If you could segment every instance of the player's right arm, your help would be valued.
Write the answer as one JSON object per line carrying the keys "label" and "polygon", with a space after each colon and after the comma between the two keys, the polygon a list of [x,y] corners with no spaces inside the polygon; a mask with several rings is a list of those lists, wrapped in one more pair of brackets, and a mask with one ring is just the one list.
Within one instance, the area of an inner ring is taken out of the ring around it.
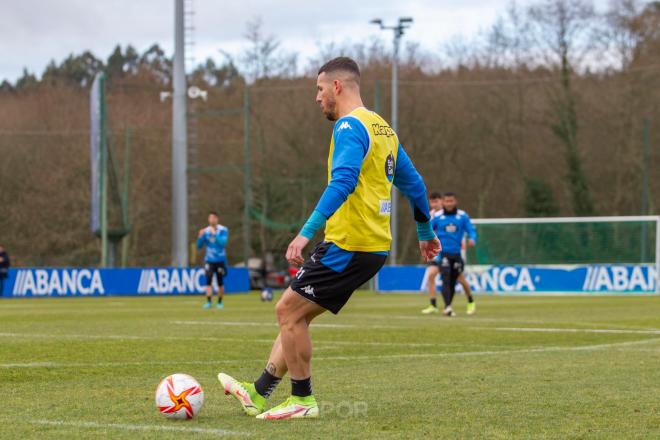
{"label": "player's right arm", "polygon": [[336,212],[356,188],[363,161],[369,147],[369,136],[363,125],[353,117],[338,119],[333,133],[334,143],[334,150],[332,158],[330,181],[311,215],[296,238],[291,242],[287,250],[286,257],[289,262],[298,265],[303,264],[302,250],[328,218]]}
{"label": "player's right arm", "polygon": [[196,243],[197,248],[200,249],[205,245],[206,238],[205,235],[205,229],[207,228],[204,228],[200,229]]}
{"label": "player's right arm", "polygon": [[420,250],[424,258],[429,261],[436,256],[441,249],[440,243],[433,230],[430,214],[430,208],[428,203],[427,192],[422,177],[415,168],[411,160],[400,143],[399,144],[394,178],[393,183],[406,197],[409,200],[417,226],[417,233],[420,244]]}

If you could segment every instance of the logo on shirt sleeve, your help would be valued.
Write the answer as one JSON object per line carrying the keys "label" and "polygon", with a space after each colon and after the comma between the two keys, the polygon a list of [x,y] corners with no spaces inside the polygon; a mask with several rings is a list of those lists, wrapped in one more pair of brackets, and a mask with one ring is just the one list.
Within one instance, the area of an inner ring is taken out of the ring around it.
{"label": "logo on shirt sleeve", "polygon": [[339,126],[337,129],[337,131],[340,131],[344,129],[351,129],[352,131],[352,128],[348,121],[343,121]]}

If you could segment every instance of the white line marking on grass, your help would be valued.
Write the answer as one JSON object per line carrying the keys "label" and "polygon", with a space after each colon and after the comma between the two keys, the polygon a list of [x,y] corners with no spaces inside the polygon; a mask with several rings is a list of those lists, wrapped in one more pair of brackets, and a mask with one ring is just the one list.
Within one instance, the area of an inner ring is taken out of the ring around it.
{"label": "white line marking on grass", "polygon": [[39,425],[65,427],[85,428],[94,429],[108,429],[138,431],[153,431],[178,432],[192,434],[209,434],[217,436],[242,435],[248,435],[246,433],[221,429],[178,426],[148,425],[106,423],[75,421],[51,420],[39,419],[37,420],[27,420],[28,423]]}
{"label": "white line marking on grass", "polygon": [[660,329],[638,330],[608,329],[590,329],[568,328],[508,328],[510,327],[502,328],[496,328],[480,327],[479,330],[493,330],[498,331],[521,332],[568,333],[592,333],[615,334],[641,334],[660,335]]}
{"label": "white line marking on grass", "polygon": [[[535,353],[544,353],[574,351],[594,351],[615,348],[620,348],[660,342],[660,337],[641,340],[613,343],[577,346],[550,346],[513,350],[498,350],[463,352],[423,353],[379,355],[371,356],[325,356],[314,357],[313,361],[356,361],[365,360],[369,361],[383,359],[413,359],[459,357],[524,354]],[[175,360],[143,362],[116,362],[82,363],[36,362],[26,363],[0,364],[0,368],[88,368],[165,365],[208,365],[253,362],[263,363],[263,359],[222,359],[224,360],[198,361],[179,361]]]}
{"label": "white line marking on grass", "polygon": [[[200,325],[223,326],[242,326],[265,327],[278,327],[277,323],[254,322],[238,321],[171,321],[172,324],[183,325]],[[378,325],[367,325],[341,324],[334,324],[314,323],[309,327],[314,328],[348,328],[371,329],[400,329],[409,328],[409,327]]]}
{"label": "white line marking on grass", "polygon": [[656,342],[660,342],[660,338],[652,338],[643,340],[615,343],[565,347],[559,346],[552,346],[514,350],[487,351],[465,352],[428,353],[408,354],[399,354],[368,356],[351,356],[318,357],[313,360],[366,360],[389,359],[405,359],[428,358],[458,357],[467,356],[506,355],[514,354],[537,353],[572,351],[592,351],[613,348],[626,347]]}
{"label": "white line marking on grass", "polygon": [[[3,332],[0,337],[32,339],[64,339],[97,340],[127,340],[182,341],[195,341],[253,343],[259,343],[272,344],[275,338],[269,339],[227,338],[225,337],[203,337],[151,336],[119,335],[106,334],[102,335],[60,334],[9,333]],[[425,347],[456,346],[461,344],[427,343],[387,342],[360,342],[359,345],[374,346],[390,346],[413,347]],[[314,345],[319,346],[353,346],[357,343],[351,341],[317,340]]]}

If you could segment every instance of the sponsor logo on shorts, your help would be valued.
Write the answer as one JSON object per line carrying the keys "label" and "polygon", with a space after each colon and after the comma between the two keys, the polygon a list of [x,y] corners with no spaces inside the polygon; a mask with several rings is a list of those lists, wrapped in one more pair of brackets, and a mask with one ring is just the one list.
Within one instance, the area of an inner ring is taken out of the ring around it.
{"label": "sponsor logo on shorts", "polygon": [[301,289],[305,292],[304,293],[313,297],[315,297],[314,290],[314,288],[310,285],[308,285],[304,287]]}

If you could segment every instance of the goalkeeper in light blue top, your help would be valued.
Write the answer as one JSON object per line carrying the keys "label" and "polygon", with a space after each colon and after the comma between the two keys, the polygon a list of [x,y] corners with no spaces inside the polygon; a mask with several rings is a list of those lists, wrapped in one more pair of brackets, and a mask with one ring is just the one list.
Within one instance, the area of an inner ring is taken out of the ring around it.
{"label": "goalkeeper in light blue top", "polygon": [[[328,62],[318,71],[316,100],[328,120],[335,122],[328,155],[328,184],[315,209],[300,232],[289,245],[285,256],[290,264],[302,266],[276,306],[280,333],[274,343],[265,369],[254,383],[240,382],[221,372],[218,377],[226,392],[237,399],[246,413],[267,420],[318,417],[320,410],[312,393],[311,376],[312,345],[308,327],[315,317],[327,311],[338,313],[356,289],[375,275],[385,262],[391,244],[390,221],[392,185],[396,185],[409,200],[417,226],[420,252],[427,261],[436,256],[440,249],[440,243],[432,230],[424,183],[389,124],[377,114],[365,108],[360,95],[360,70],[351,58],[339,57]],[[291,378],[291,396],[281,404],[265,412],[266,400],[287,371]],[[325,222],[325,239],[313,250],[310,259],[305,261],[302,256],[303,249]]]}
{"label": "goalkeeper in light blue top", "polygon": [[205,258],[206,294],[207,300],[203,307],[209,310],[212,306],[213,278],[216,278],[218,290],[218,301],[216,305],[217,310],[223,308],[224,285],[223,278],[227,275],[226,254],[225,248],[228,238],[229,231],[227,227],[219,224],[218,213],[211,211],[208,216],[209,226],[202,228],[199,232],[197,242],[197,248],[201,249],[206,246]]}

